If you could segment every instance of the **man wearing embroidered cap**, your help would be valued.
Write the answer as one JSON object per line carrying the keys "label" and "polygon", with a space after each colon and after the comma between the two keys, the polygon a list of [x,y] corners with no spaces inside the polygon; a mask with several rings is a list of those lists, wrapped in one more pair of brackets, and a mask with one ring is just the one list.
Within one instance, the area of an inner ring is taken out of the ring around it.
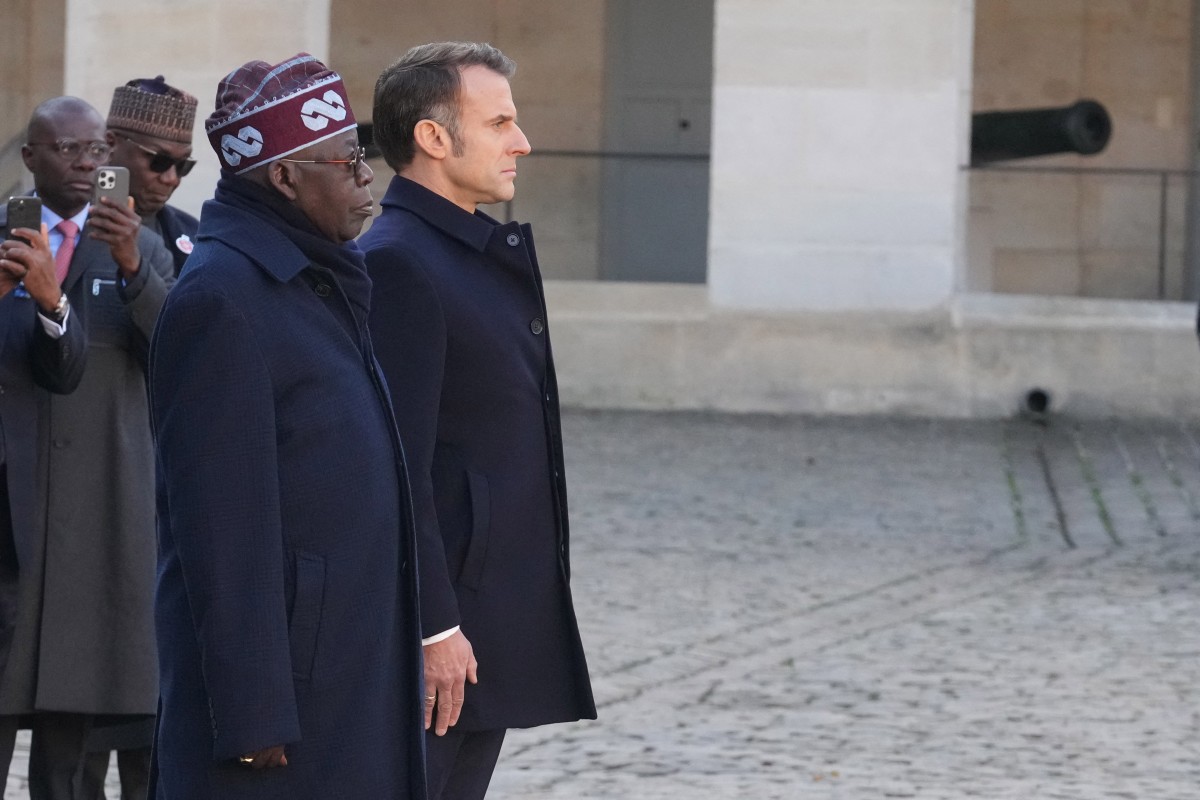
{"label": "man wearing embroidered cap", "polygon": [[223,167],[215,195],[202,209],[195,250],[162,312],[151,347],[150,389],[159,467],[159,578],[155,611],[160,656],[161,704],[154,762],[157,798],[424,798],[420,651],[414,547],[406,467],[388,393],[376,366],[366,321],[371,285],[354,239],[371,212],[370,180],[342,79],[310,55],[300,54],[278,65],[250,62],[222,79],[205,131]]}
{"label": "man wearing embroidered cap", "polygon": [[130,192],[144,225],[162,237],[175,262],[176,276],[193,248],[197,219],[167,202],[195,163],[192,154],[192,131],[196,113],[197,98],[167,84],[161,75],[151,79],[134,79],[114,91],[107,120],[109,144],[113,147],[110,163],[128,168],[130,172]]}

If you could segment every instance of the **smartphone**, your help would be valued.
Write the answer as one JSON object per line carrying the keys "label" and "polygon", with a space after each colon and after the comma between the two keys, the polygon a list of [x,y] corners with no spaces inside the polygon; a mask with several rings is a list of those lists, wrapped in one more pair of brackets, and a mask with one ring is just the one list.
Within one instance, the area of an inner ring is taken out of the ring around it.
{"label": "smartphone", "polygon": [[121,206],[126,206],[129,194],[129,172],[127,168],[116,166],[103,166],[96,170],[94,180],[93,204],[99,204],[101,197],[108,197]]}
{"label": "smartphone", "polygon": [[41,224],[41,212],[42,204],[40,198],[28,196],[17,196],[9,198],[7,205],[6,230],[6,238],[19,239],[29,244],[28,240],[13,235],[12,231],[17,228],[28,228],[34,230],[40,230]]}

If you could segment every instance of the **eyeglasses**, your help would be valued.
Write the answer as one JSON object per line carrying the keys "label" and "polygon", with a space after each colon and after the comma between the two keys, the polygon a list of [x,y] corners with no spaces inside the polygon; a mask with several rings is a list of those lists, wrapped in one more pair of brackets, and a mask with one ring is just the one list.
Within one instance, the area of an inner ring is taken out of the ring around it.
{"label": "eyeglasses", "polygon": [[93,141],[83,142],[70,138],[61,138],[53,142],[27,142],[28,146],[41,146],[54,148],[61,158],[73,162],[79,158],[85,152],[90,159],[103,163],[111,153],[112,148],[105,141]]}
{"label": "eyeglasses", "polygon": [[330,164],[349,164],[351,173],[356,175],[360,165],[366,164],[366,152],[365,147],[358,146],[350,159],[326,160],[305,160],[282,158],[277,160],[295,163]]}
{"label": "eyeglasses", "polygon": [[169,154],[149,147],[129,136],[118,131],[112,132],[125,139],[150,156],[149,167],[151,171],[157,174],[162,174],[174,167],[180,178],[187,176],[197,162],[192,158],[175,159]]}

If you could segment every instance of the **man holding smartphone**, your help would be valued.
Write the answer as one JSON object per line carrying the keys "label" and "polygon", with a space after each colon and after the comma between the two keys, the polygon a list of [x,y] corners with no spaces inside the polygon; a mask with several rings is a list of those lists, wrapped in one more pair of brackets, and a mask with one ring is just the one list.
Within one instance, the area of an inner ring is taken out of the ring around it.
{"label": "man holding smartphone", "polygon": [[114,91],[107,120],[108,142],[113,147],[110,164],[126,167],[130,174],[130,192],[143,225],[159,235],[173,258],[177,276],[193,247],[198,222],[195,217],[167,203],[196,162],[192,155],[192,135],[197,105],[195,97],[166,83],[162,75],[150,79],[134,79]]}
{"label": "man holding smartphone", "polygon": [[[33,476],[34,496],[11,509],[12,541],[17,567],[17,607],[13,635],[7,666],[0,681],[0,762],[7,763],[19,723],[33,728],[29,778],[32,798],[71,798],[87,732],[96,715],[150,715],[157,709],[157,675],[151,615],[155,564],[153,456],[145,380],[149,336],[173,278],[172,260],[159,239],[144,228],[130,203],[108,198],[92,203],[96,175],[111,154],[103,117],[79,98],[61,97],[43,102],[32,114],[22,155],[42,204],[45,238],[16,230],[33,244],[13,238],[0,243],[0,273],[21,277],[22,285],[4,298],[14,312],[0,315],[0,376],[0,422],[7,433],[20,426],[33,440],[28,447],[7,449],[8,498],[15,503],[16,476]],[[48,338],[57,338],[73,362],[77,386],[48,384],[26,366],[28,348],[11,346],[39,336],[34,318]]]}

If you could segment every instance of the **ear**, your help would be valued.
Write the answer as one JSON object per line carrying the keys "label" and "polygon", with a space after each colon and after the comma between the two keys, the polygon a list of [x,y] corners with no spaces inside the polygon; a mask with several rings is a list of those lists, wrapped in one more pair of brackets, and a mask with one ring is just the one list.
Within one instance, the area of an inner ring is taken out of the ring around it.
{"label": "ear", "polygon": [[293,169],[293,165],[287,162],[277,160],[267,164],[267,182],[288,200],[294,202],[298,197],[297,184],[297,171]]}
{"label": "ear", "polygon": [[451,144],[448,132],[440,124],[428,119],[422,119],[414,126],[414,142],[417,149],[428,157],[435,160],[443,160],[451,153]]}
{"label": "ear", "polygon": [[106,142],[110,148],[115,148],[117,141],[117,139],[113,131],[111,129],[106,131],[105,138]]}
{"label": "ear", "polygon": [[23,162],[27,170],[32,173],[34,171],[32,163],[33,153],[32,149],[28,144],[22,145],[21,154]]}

